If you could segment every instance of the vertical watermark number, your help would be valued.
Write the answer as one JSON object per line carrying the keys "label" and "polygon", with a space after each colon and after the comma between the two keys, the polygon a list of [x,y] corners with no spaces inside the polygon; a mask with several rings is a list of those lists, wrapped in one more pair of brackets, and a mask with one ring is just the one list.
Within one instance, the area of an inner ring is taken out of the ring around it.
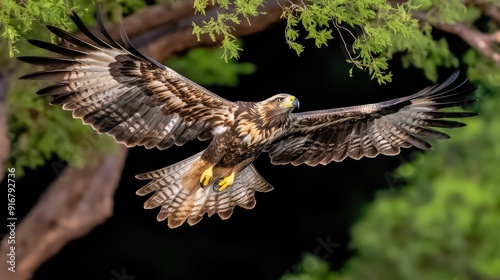
{"label": "vertical watermark number", "polygon": [[16,240],[16,225],[17,219],[15,209],[16,202],[15,195],[16,183],[15,168],[8,168],[7,179],[7,211],[8,213],[6,222],[8,231],[7,244],[8,242],[8,250],[7,256],[8,270],[15,273],[16,263],[16,256],[15,254],[16,250],[15,246]]}

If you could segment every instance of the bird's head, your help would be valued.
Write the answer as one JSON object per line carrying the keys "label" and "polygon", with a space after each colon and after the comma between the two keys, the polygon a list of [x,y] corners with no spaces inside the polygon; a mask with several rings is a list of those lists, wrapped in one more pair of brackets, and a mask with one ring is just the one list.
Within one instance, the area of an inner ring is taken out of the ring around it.
{"label": "bird's head", "polygon": [[256,103],[257,113],[265,122],[274,126],[280,126],[289,121],[291,113],[294,109],[299,107],[299,102],[297,98],[289,94],[282,93],[271,97],[263,101]]}
{"label": "bird's head", "polygon": [[265,100],[266,107],[268,107],[268,110],[276,111],[289,112],[296,108],[300,108],[299,107],[300,104],[298,99],[294,96],[289,94],[284,93],[280,93],[280,94],[275,95],[272,97]]}

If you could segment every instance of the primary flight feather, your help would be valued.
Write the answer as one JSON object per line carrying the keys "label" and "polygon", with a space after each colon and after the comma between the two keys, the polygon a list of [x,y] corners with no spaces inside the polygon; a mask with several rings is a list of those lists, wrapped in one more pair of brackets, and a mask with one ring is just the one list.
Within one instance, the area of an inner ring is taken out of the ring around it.
{"label": "primary flight feather", "polygon": [[428,127],[452,128],[465,125],[449,119],[468,117],[476,114],[467,112],[443,112],[438,109],[460,105],[475,88],[458,79],[458,72],[442,83],[409,96],[378,103],[334,109],[297,113],[291,112],[299,106],[298,99],[288,94],[278,94],[260,102],[231,102],[211,92],[136,50],[122,29],[122,45],[113,40],[98,16],[98,23],[104,40],[90,32],[74,12],[71,17],[77,26],[93,43],[88,42],[55,27],[47,26],[62,42],[58,45],[30,39],[31,44],[61,55],[55,58],[43,57],[18,57],[24,62],[44,66],[45,70],[25,75],[23,79],[51,80],[57,83],[41,90],[37,94],[54,97],[51,104],[57,104],[99,132],[113,136],[117,142],[130,146],[165,149],[175,144],[179,146],[196,138],[202,140],[213,139],[205,150],[185,160],[162,169],[138,175],[138,179],[152,179],[149,183],[137,191],[138,195],[152,194],[145,203],[144,208],[161,207],[157,220],[168,220],[168,227],[175,228],[187,221],[190,226],[198,223],[206,212],[210,216],[216,213],[223,219],[229,218],[237,205],[250,210],[255,206],[254,191],[265,192],[274,189],[258,173],[252,164],[262,152],[267,152],[273,164],[314,165],[351,158],[374,157],[379,154],[396,155],[403,148],[414,146],[425,150],[432,147],[425,139],[446,139],[449,135]]}

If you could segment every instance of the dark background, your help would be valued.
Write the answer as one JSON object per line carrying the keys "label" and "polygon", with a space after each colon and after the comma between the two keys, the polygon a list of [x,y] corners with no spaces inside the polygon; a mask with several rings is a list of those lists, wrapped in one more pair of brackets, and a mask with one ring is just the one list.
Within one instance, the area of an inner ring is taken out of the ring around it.
{"label": "dark background", "polygon": [[[165,151],[131,148],[115,198],[114,215],[86,236],[71,242],[39,269],[33,279],[130,279],[199,279],[278,279],[285,273],[298,271],[297,263],[304,252],[310,252],[328,261],[333,269],[339,269],[353,253],[349,250],[350,228],[362,216],[366,205],[372,201],[377,191],[396,192],[400,189],[386,180],[387,175],[408,157],[410,150],[406,150],[398,157],[380,156],[374,159],[351,160],[317,167],[299,166],[274,166],[269,163],[268,155],[263,154],[255,163],[257,170],[276,188],[271,193],[256,193],[257,205],[253,210],[236,209],[229,220],[223,221],[216,215],[204,219],[193,227],[186,225],[173,230],[155,220],[158,209],[144,210],[141,206],[147,198],[135,196],[135,191],[146,183],[133,178],[136,174],[161,168],[181,160],[204,149],[208,142],[193,141],[182,147],[173,147]],[[347,106],[375,102],[410,94],[430,84],[419,69],[401,69],[397,57],[390,63],[394,82],[382,86],[371,80],[367,73],[355,70],[353,78],[349,77],[348,71],[351,65],[347,63],[340,41],[331,41],[328,46],[318,50],[311,42],[306,42],[306,51],[299,57],[286,45],[283,34],[284,26],[280,24],[268,30],[244,38],[244,51],[240,60],[254,63],[258,67],[255,74],[241,77],[238,88],[208,87],[213,91],[228,99],[258,101],[280,92],[294,94],[301,102],[301,111]],[[50,165],[27,173],[24,179],[17,182],[16,195],[17,212],[20,218],[26,214],[56,175]],[[124,272],[131,277],[117,277]],[[441,79],[453,70],[447,70]],[[451,46],[460,46],[452,41]]]}

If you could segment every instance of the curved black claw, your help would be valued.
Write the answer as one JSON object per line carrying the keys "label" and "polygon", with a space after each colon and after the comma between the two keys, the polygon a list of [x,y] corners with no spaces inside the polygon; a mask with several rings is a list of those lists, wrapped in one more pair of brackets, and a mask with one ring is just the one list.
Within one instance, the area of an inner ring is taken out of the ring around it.
{"label": "curved black claw", "polygon": [[217,180],[213,183],[213,190],[216,192],[220,192],[219,187],[220,187],[219,185],[219,181],[220,183],[223,179],[221,178]]}

